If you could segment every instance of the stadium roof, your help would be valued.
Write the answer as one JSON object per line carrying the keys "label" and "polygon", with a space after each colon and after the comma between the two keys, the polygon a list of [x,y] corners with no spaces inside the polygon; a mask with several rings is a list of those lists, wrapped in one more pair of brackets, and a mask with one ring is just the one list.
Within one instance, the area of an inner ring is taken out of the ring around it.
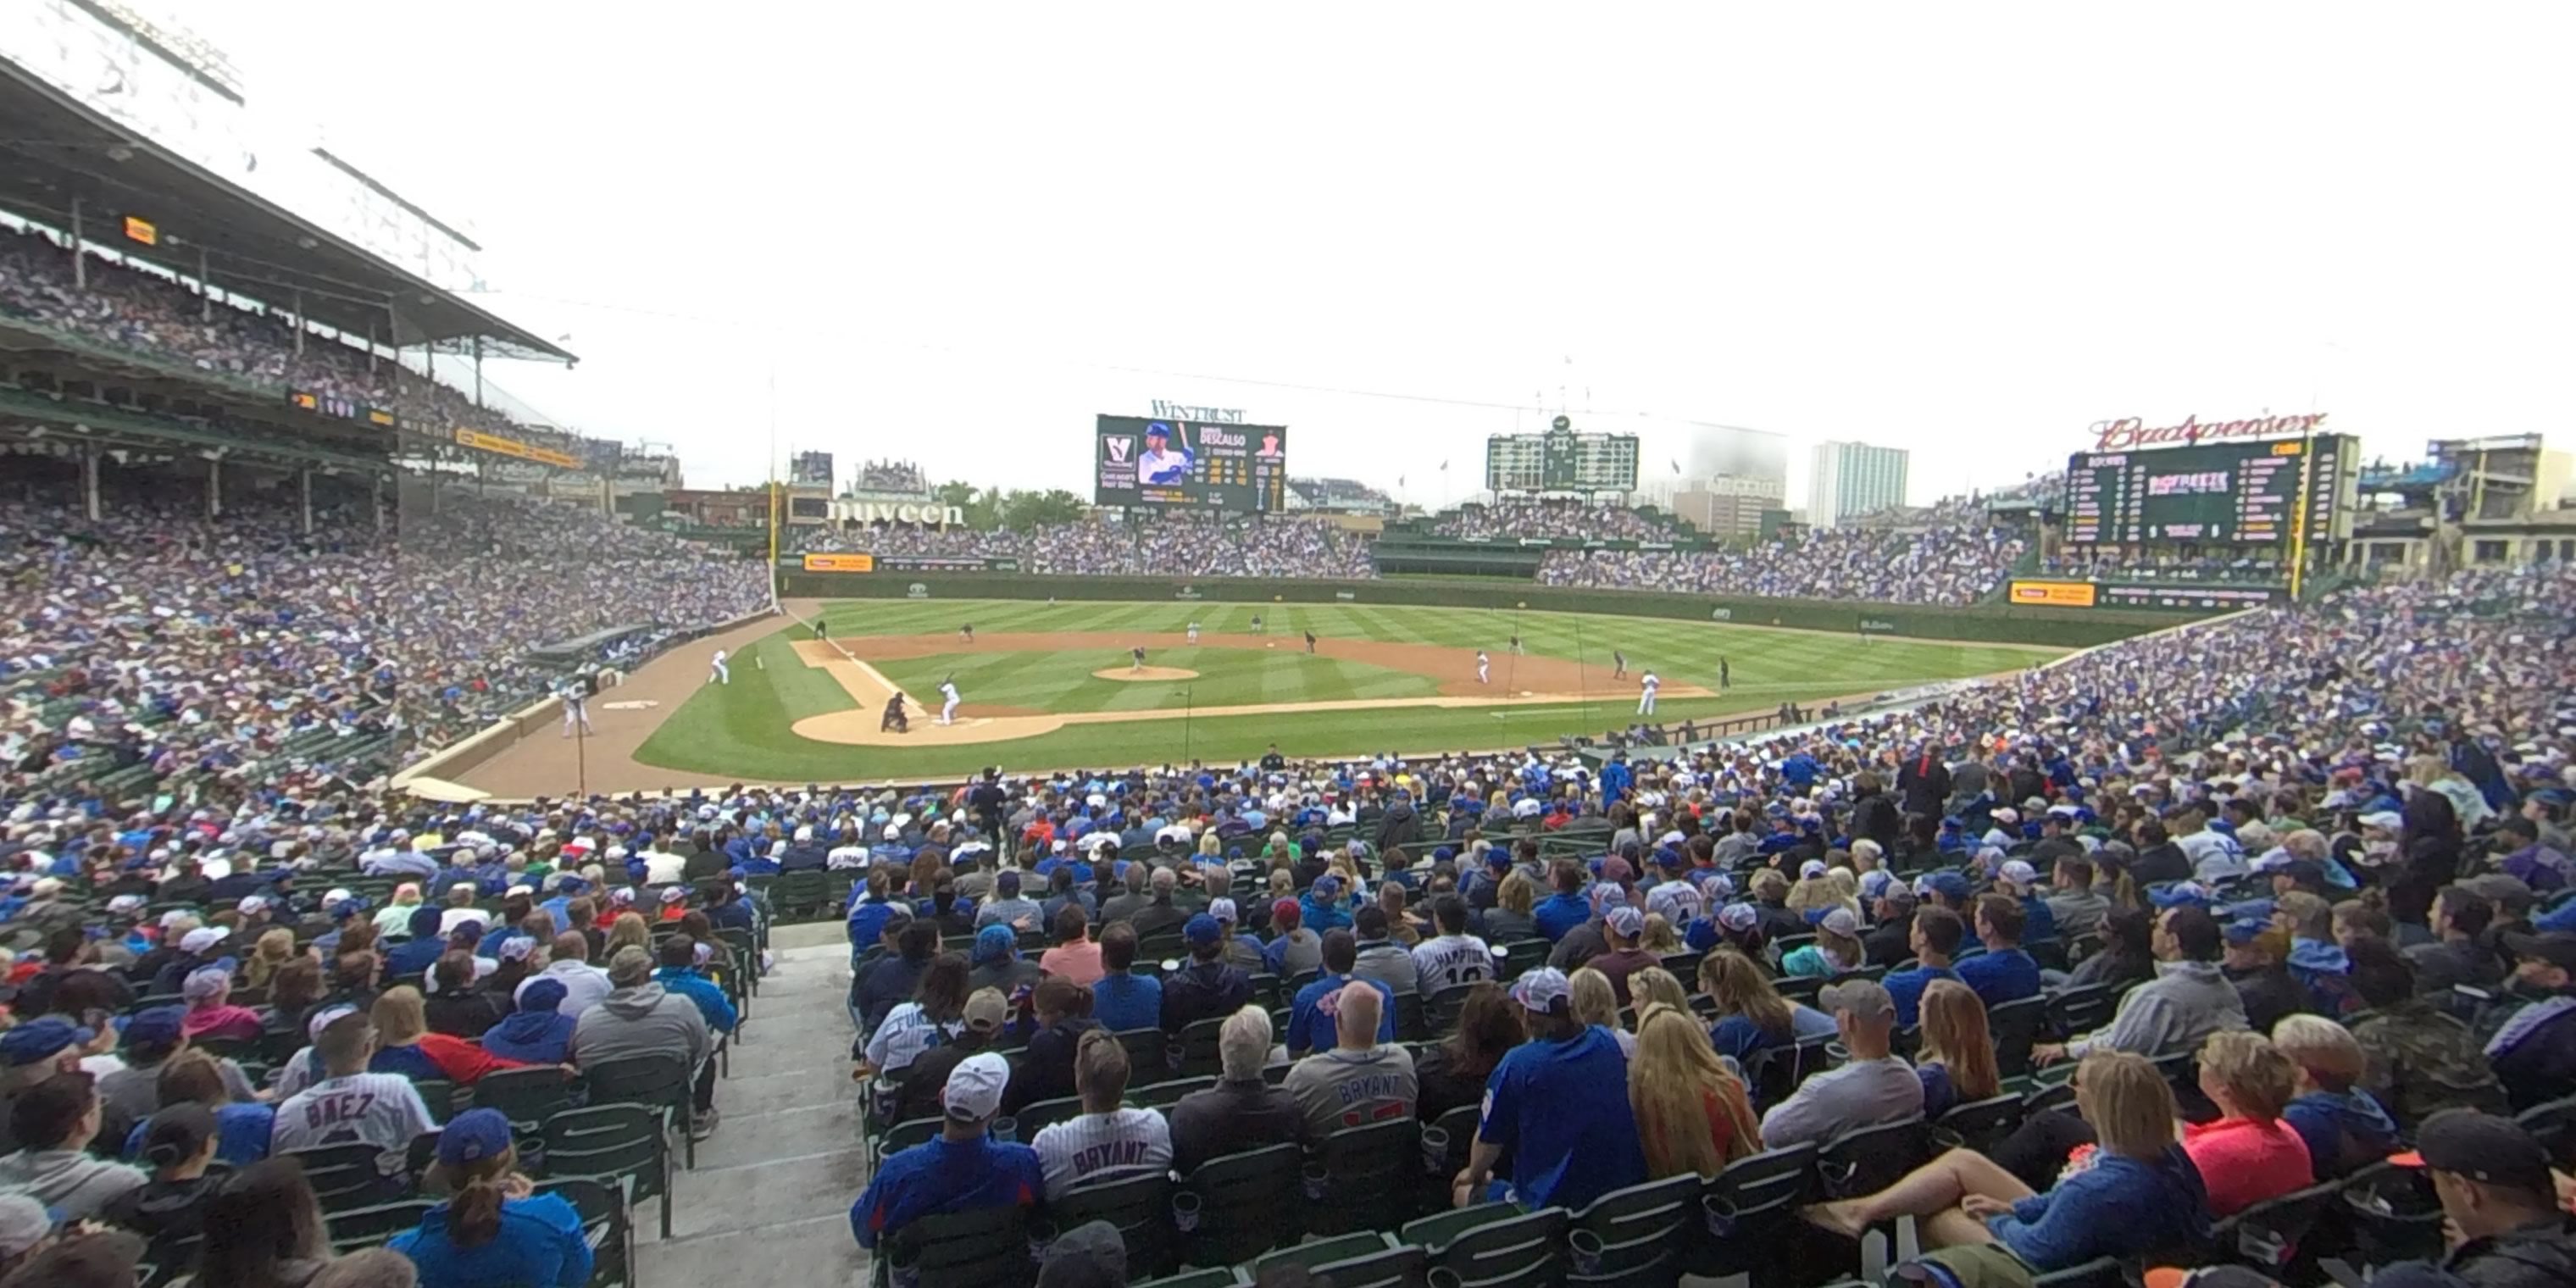
{"label": "stadium roof", "polygon": [[[353,335],[373,334],[403,345],[481,338],[488,353],[571,362],[576,355],[380,258],[370,251],[139,136],[136,132],[73,99],[30,71],[0,58],[0,202],[67,228],[74,197],[80,200],[84,235],[133,257],[193,276],[201,248],[222,286],[285,307],[289,293],[301,291],[303,310],[314,320]],[[97,231],[119,229],[128,215],[147,221],[158,231],[152,246]]]}

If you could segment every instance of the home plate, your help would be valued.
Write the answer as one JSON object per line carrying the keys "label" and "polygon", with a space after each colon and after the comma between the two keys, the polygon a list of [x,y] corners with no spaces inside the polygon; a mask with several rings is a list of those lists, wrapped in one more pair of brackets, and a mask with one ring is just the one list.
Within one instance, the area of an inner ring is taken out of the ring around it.
{"label": "home plate", "polygon": [[657,707],[661,704],[656,700],[626,700],[606,703],[602,704],[604,710],[625,710],[648,709]]}

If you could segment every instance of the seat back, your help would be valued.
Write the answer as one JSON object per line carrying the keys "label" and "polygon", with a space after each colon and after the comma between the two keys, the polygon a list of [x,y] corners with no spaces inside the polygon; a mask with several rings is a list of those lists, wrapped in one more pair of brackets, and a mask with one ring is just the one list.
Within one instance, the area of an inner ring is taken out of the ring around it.
{"label": "seat back", "polygon": [[616,1288],[633,1282],[633,1223],[629,1199],[630,1183],[619,1177],[562,1177],[536,1183],[535,1193],[556,1195],[568,1201],[582,1222],[585,1240],[592,1250],[594,1262],[590,1288]]}
{"label": "seat back", "polygon": [[1246,1261],[1278,1242],[1293,1241],[1301,1235],[1307,1208],[1301,1184],[1302,1155],[1295,1144],[1283,1144],[1209,1159],[1181,1181],[1181,1194],[1175,1197],[1175,1218],[1188,1263],[1199,1265],[1231,1265]]}
{"label": "seat back", "polygon": [[1465,1002],[1476,986],[1472,983],[1443,987],[1423,1000],[1424,1022],[1428,1034],[1434,1036],[1446,1035],[1456,1027]]}
{"label": "seat back", "polygon": [[1505,981],[1513,980],[1526,971],[1545,963],[1553,946],[1543,938],[1509,942],[1503,945],[1504,955],[1501,965],[1502,977]]}
{"label": "seat back", "polygon": [[685,1107],[689,1102],[692,1072],[684,1056],[660,1053],[602,1062],[584,1068],[581,1075],[591,1105],[626,1103],[660,1106],[676,1104]]}
{"label": "seat back", "polygon": [[326,1223],[329,1239],[335,1251],[347,1251],[380,1245],[394,1236],[419,1225],[422,1218],[436,1206],[428,1200],[410,1199],[330,1211],[326,1207]]}
{"label": "seat back", "polygon": [[1981,1153],[1991,1153],[1993,1148],[2018,1128],[2025,1118],[2025,1102],[2021,1096],[2006,1094],[1982,1100],[1954,1105],[1937,1120],[1936,1127],[1958,1137],[1962,1144]]}
{"label": "seat back", "polygon": [[2033,1050],[2047,1021],[2049,1004],[2044,994],[2005,1003],[1988,1010],[1988,1023],[1996,1054],[1999,1076],[2010,1077],[2029,1072]]}
{"label": "seat back", "polygon": [[1431,1268],[1446,1270],[1468,1284],[1536,1272],[1548,1280],[1562,1274],[1565,1251],[1563,1241],[1572,1216],[1565,1208],[1552,1207],[1526,1212],[1509,1203],[1488,1203],[1428,1216],[1406,1224],[1398,1236],[1402,1243],[1428,1248]]}
{"label": "seat back", "polygon": [[1182,1030],[1177,1043],[1177,1063],[1173,1076],[1184,1078],[1216,1077],[1222,1075],[1222,1062],[1219,1047],[1219,1037],[1226,1017],[1211,1017],[1190,1023]]}
{"label": "seat back", "polygon": [[1705,1187],[1701,1196],[1699,1220],[1686,1243],[1691,1274],[1713,1278],[1751,1272],[1774,1255],[1798,1221],[1797,1210],[1822,1192],[1817,1166],[1818,1145],[1809,1142],[1748,1156],[1729,1165]]}
{"label": "seat back", "polygon": [[1105,1221],[1118,1228],[1126,1249],[1128,1269],[1134,1276],[1157,1273],[1172,1263],[1171,1183],[1167,1175],[1154,1173],[1079,1187],[1049,1201],[1046,1214],[1059,1233],[1092,1221]]}
{"label": "seat back", "polygon": [[1407,1042],[1425,1041],[1431,1036],[1425,1000],[1419,993],[1408,990],[1398,990],[1394,995],[1397,1040]]}
{"label": "seat back", "polygon": [[660,1117],[652,1108],[636,1105],[605,1105],[562,1111],[550,1117],[543,1126],[545,1170],[549,1176],[623,1177],[633,1181],[635,1198],[659,1197],[669,1189],[669,1143]]}
{"label": "seat back", "polygon": [[1421,1161],[1419,1119],[1407,1116],[1331,1132],[1318,1146],[1315,1157],[1323,1174],[1319,1187],[1310,1175],[1306,1189],[1309,1231],[1329,1235],[1356,1228],[1398,1224],[1413,1212],[1417,1187],[1411,1183]]}
{"label": "seat back", "polygon": [[1932,1157],[1931,1138],[1926,1120],[1919,1116],[1852,1131],[1824,1143],[1818,1150],[1818,1171],[1827,1193],[1837,1198],[1873,1194],[1892,1185]]}
{"label": "seat back", "polygon": [[1805,1079],[1830,1066],[1830,1056],[1826,1048],[1834,1039],[1827,1037],[1818,1037],[1765,1048],[1756,1054],[1751,1071],[1754,1096],[1758,1106],[1766,1110],[1788,1099]]}
{"label": "seat back", "polygon": [[1028,1241],[1029,1210],[1014,1206],[928,1216],[905,1223],[886,1243],[885,1272],[888,1278],[902,1278],[920,1288],[1022,1288],[1035,1279]]}
{"label": "seat back", "polygon": [[516,1124],[533,1128],[557,1112],[571,1106],[570,1081],[559,1066],[544,1066],[491,1072],[476,1082],[470,1091],[474,1107],[496,1109]]}
{"label": "seat back", "polygon": [[2094,984],[2065,989],[2049,996],[2048,1010],[2052,1026],[2060,1036],[2072,1037],[2094,1031],[2110,1020],[2116,1011],[2118,996],[2110,984]]}
{"label": "seat back", "polygon": [[1570,1216],[1568,1237],[1571,1265],[1567,1284],[1669,1285],[1678,1281],[1680,1270],[1678,1231],[1696,1214],[1702,1183],[1698,1176],[1686,1174],[1612,1191]]}
{"label": "seat back", "polygon": [[2331,1206],[2339,1201],[2344,1186],[2341,1181],[2329,1181],[2247,1207],[2217,1225],[2215,1240],[2219,1257],[2253,1267],[2276,1279],[2297,1258],[2307,1237]]}
{"label": "seat back", "polygon": [[1139,1086],[1161,1081],[1170,1075],[1171,1061],[1168,1036],[1160,1028],[1141,1028],[1117,1031],[1114,1035],[1125,1049],[1129,1057],[1131,1086]]}

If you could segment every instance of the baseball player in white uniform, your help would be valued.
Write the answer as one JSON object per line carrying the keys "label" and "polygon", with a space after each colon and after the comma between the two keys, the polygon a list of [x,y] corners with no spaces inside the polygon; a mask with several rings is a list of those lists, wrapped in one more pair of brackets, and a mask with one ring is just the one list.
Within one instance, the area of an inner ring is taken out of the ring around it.
{"label": "baseball player in white uniform", "polygon": [[1641,676],[1641,697],[1637,714],[1650,715],[1654,713],[1657,693],[1660,682],[1657,676],[1649,669]]}
{"label": "baseball player in white uniform", "polygon": [[943,725],[953,724],[953,714],[962,699],[952,677],[941,682],[939,690],[944,700],[939,723]]}
{"label": "baseball player in white uniform", "polygon": [[1479,650],[1476,654],[1476,665],[1480,684],[1488,682],[1490,662],[1486,652]]}
{"label": "baseball player in white uniform", "polygon": [[1193,621],[1188,624],[1186,634],[1188,643],[1194,645],[1198,642],[1200,631],[1200,623]]}
{"label": "baseball player in white uniform", "polygon": [[558,695],[563,705],[563,717],[562,738],[574,737],[577,724],[582,733],[595,732],[587,710],[587,696],[581,680],[577,676],[564,682],[558,689]]}
{"label": "baseball player in white uniform", "polygon": [[709,682],[729,684],[730,680],[727,650],[720,648],[714,654]]}

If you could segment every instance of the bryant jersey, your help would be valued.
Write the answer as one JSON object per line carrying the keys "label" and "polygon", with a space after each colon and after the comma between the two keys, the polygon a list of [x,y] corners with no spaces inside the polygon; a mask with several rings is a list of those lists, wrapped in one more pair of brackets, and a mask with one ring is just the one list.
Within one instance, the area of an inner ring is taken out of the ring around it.
{"label": "bryant jersey", "polygon": [[1159,1111],[1123,1108],[1102,1114],[1084,1114],[1042,1129],[1033,1142],[1043,1173],[1047,1199],[1060,1199],[1067,1191],[1110,1173],[1139,1168],[1159,1173],[1170,1167],[1172,1156],[1168,1121]]}
{"label": "bryant jersey", "polygon": [[1440,937],[1424,941],[1412,949],[1419,989],[1426,996],[1454,986],[1496,979],[1496,971],[1487,943],[1473,936],[1460,935]]}
{"label": "bryant jersey", "polygon": [[412,1140],[435,1129],[421,1096],[408,1078],[396,1074],[362,1073],[317,1082],[292,1097],[277,1109],[271,1147],[272,1153],[327,1146],[360,1143],[376,1146],[395,1170],[400,1170]]}

